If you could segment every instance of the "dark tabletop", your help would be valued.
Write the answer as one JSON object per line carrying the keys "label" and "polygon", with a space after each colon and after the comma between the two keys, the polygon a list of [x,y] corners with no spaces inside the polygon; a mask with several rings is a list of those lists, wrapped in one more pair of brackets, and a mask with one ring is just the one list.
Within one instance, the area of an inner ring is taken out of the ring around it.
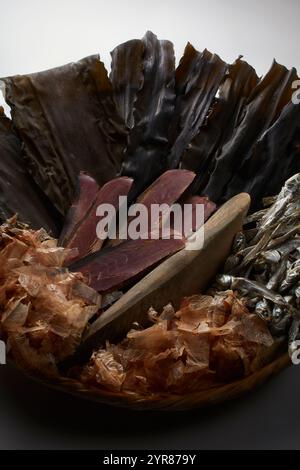
{"label": "dark tabletop", "polygon": [[124,449],[242,449],[300,449],[300,413],[298,401],[300,389],[300,370],[295,366],[289,368],[256,391],[240,399],[207,410],[187,412],[133,412],[99,405],[51,390],[25,377],[18,371],[12,369],[8,366],[0,366],[0,449]]}

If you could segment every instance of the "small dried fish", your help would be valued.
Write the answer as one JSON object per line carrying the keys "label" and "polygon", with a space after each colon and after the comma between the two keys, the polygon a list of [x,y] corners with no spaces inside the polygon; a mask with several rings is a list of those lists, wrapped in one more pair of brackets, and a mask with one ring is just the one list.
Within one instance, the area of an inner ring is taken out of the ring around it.
{"label": "small dried fish", "polygon": [[270,306],[268,302],[264,297],[263,299],[258,302],[257,303],[255,307],[255,313],[261,318],[268,321],[271,320],[272,316],[272,314]]}
{"label": "small dried fish", "polygon": [[[248,229],[237,234],[233,244],[232,251],[224,265],[224,274],[218,276],[214,287],[211,292],[229,289],[235,290],[244,301],[247,307],[254,312],[267,323],[273,336],[285,336],[290,344],[300,335],[300,194],[300,174],[296,174],[287,181],[277,197],[269,198],[263,204],[271,206],[249,216],[246,220],[246,225],[256,223],[256,227]],[[290,346],[288,352],[293,353]]]}
{"label": "small dried fish", "polygon": [[235,237],[232,250],[233,254],[237,254],[240,251],[245,248],[246,244],[246,240],[245,236],[243,232],[239,232]]}

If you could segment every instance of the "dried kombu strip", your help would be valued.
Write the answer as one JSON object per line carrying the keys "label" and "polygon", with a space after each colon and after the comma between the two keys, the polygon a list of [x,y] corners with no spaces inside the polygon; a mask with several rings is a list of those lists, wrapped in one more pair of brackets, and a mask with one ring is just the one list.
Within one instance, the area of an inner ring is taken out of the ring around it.
{"label": "dried kombu strip", "polygon": [[[174,109],[175,93],[174,89],[175,71],[175,62],[173,46],[171,42],[159,39],[152,33],[148,31],[142,41],[144,49],[142,60],[143,83],[136,95],[133,112],[134,126],[129,135],[128,147],[124,158],[122,174],[133,177],[135,181],[132,195],[133,199],[158,176],[166,169],[166,159],[168,144],[168,132],[169,122]],[[138,69],[138,63],[133,65]]]}
{"label": "dried kombu strip", "polygon": [[200,126],[204,123],[215,96],[227,70],[227,64],[220,59],[217,55],[205,50],[201,53],[194,49],[192,45],[188,43],[185,49],[184,54],[176,71],[176,103],[172,121],[170,125],[169,136],[171,146],[171,150],[168,156],[168,161],[169,167],[174,168],[178,166],[183,153],[191,141],[197,133]]}
{"label": "dried kombu strip", "polygon": [[56,210],[39,189],[26,169],[25,164],[21,156],[22,150],[20,140],[12,128],[12,123],[4,114],[3,108],[0,107],[0,219],[3,221],[17,213],[20,221],[30,224],[30,226],[37,229],[43,228],[55,235],[59,228],[59,217],[57,217]]}
{"label": "dried kombu strip", "polygon": [[[82,220],[77,226],[72,236],[64,246],[68,248],[77,248],[77,255],[73,254],[67,258],[67,264],[83,257],[100,249],[107,235],[107,229],[112,221],[114,216],[113,214],[97,214],[97,208],[105,204],[113,206],[117,211],[119,203],[119,197],[127,196],[134,180],[127,177],[120,177],[112,180],[105,184],[102,188],[98,188],[97,192],[91,191],[91,197],[89,201],[89,206],[87,205],[85,213],[81,213]],[[97,225],[105,216],[106,227],[100,238],[96,231]],[[80,201],[88,200],[88,189],[85,196],[85,187],[81,187],[79,202],[82,210],[84,203],[80,204]]]}
{"label": "dried kombu strip", "polygon": [[143,85],[143,64],[144,44],[142,40],[131,40],[116,47],[111,53],[112,58],[110,78],[113,88],[114,94],[119,111],[125,122],[128,128],[132,128],[134,124],[134,118],[133,114],[134,106],[138,92]]}
{"label": "dried kombu strip", "polygon": [[[203,190],[204,194],[208,195],[211,199],[218,203],[223,201],[233,175],[243,178],[239,171],[239,167],[243,164],[243,161],[249,157],[253,145],[276,120],[279,116],[285,104],[289,102],[293,93],[292,84],[297,77],[295,69],[288,70],[284,67],[274,61],[269,71],[253,90],[243,110],[243,116],[231,139],[223,146],[222,150],[216,159],[215,165],[207,185]],[[243,180],[245,185],[247,180]]]}
{"label": "dried kombu strip", "polygon": [[103,64],[97,54],[73,63],[46,71],[27,75],[4,78],[6,99],[12,110],[12,120],[25,145],[25,157],[33,177],[61,213],[65,214],[71,203],[78,176],[80,170],[88,172],[101,185],[117,175],[120,169],[125,137],[124,127],[113,98],[111,85]]}
{"label": "dried kombu strip", "polygon": [[71,267],[72,271],[78,271],[84,274],[87,280],[89,285],[101,293],[112,291],[125,286],[134,281],[139,276],[145,273],[154,265],[163,259],[184,248],[185,244],[183,240],[179,239],[168,239],[154,240],[150,239],[146,240],[139,239],[137,240],[129,240],[116,246],[103,249],[96,253],[92,254],[81,260],[75,263]]}
{"label": "dried kombu strip", "polygon": [[253,201],[252,205],[252,209],[257,209],[262,198],[268,196],[276,194],[281,190],[282,182],[300,170],[300,108],[298,104],[294,104],[291,102],[286,105],[277,121],[274,124],[258,141],[249,155],[242,164],[237,175],[233,175],[224,197],[229,198],[242,190],[250,193]]}
{"label": "dried kombu strip", "polygon": [[219,89],[218,95],[204,125],[200,127],[201,128],[184,153],[181,160],[183,167],[196,172],[197,176],[193,184],[193,190],[195,193],[201,191],[208,181],[210,171],[213,166],[216,157],[220,152],[223,146],[232,136],[238,126],[242,116],[242,110],[250,94],[259,81],[258,77],[254,69],[246,62],[239,57],[229,68],[224,80]]}

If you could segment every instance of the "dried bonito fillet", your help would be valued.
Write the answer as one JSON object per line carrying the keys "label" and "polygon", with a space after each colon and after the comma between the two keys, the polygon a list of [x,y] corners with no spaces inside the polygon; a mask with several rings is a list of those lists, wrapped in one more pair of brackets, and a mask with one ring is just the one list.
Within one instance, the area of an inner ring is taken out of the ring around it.
{"label": "dried bonito fillet", "polygon": [[[97,233],[97,224],[105,217],[97,214],[98,207],[105,204],[109,204],[117,210],[120,197],[127,196],[132,186],[133,180],[127,177],[121,177],[113,179],[100,188],[92,178],[86,174],[81,173],[79,177],[79,193],[68,212],[62,235],[61,235],[59,244],[67,248],[75,248],[78,250],[66,258],[66,264],[73,262],[99,250],[102,246],[107,234],[103,232],[100,238]],[[109,222],[112,223],[113,215]]]}
{"label": "dried bonito fillet", "polygon": [[148,314],[153,325],[143,330],[137,329],[129,331],[126,339],[116,345],[107,343],[106,347],[94,352],[89,363],[80,372],[80,380],[87,384],[117,392],[139,395],[171,393],[181,394],[212,387],[249,375],[262,366],[267,351],[274,346],[274,341],[265,323],[254,314],[250,314],[242,302],[230,290],[214,296],[198,295],[183,299],[180,310],[175,312],[171,304],[167,305],[160,314],[151,309]]}
{"label": "dried bonito fillet", "polygon": [[17,225],[15,217],[0,227],[0,329],[1,335],[7,341],[8,349],[12,357],[18,365],[26,370],[48,375],[57,374],[56,363],[74,352],[79,343],[82,334],[92,316],[98,311],[101,303],[101,296],[85,284],[83,276],[79,273],[71,273],[63,266],[65,258],[68,254],[68,250],[57,246],[57,240],[53,239],[42,229],[36,231]]}
{"label": "dried bonito fillet", "polygon": [[184,239],[174,239],[146,239],[128,240],[116,246],[106,248],[90,255],[77,261],[70,266],[71,271],[80,271],[86,278],[89,285],[101,293],[111,292],[117,289],[123,288],[131,284],[149,271],[149,269],[167,257],[184,248],[185,244]]}
{"label": "dried bonito fillet", "polygon": [[[110,181],[100,189],[92,178],[86,174],[80,174],[78,195],[69,211],[60,242],[63,246],[74,249],[66,259],[66,263],[72,271],[80,271],[85,275],[89,285],[104,294],[126,287],[146,273],[156,264],[185,246],[185,233],[176,234],[181,238],[162,239],[159,224],[164,215],[162,213],[157,226],[151,229],[158,232],[156,238],[150,236],[151,208],[154,204],[160,205],[164,204],[169,208],[183,195],[192,182],[195,176],[193,172],[178,169],[166,171],[148,188],[135,201],[148,210],[149,218],[145,221],[150,230],[142,238],[135,240],[131,239],[127,229],[134,217],[128,217],[126,228],[119,227],[126,235],[127,239],[109,240],[109,246],[103,246],[103,240],[97,238],[96,229],[97,224],[101,218],[96,215],[97,208],[100,204],[110,203],[117,209],[119,196],[128,194],[133,180],[126,177],[120,177]],[[195,216],[196,204],[204,204],[204,221],[213,213],[216,207],[208,198],[201,197],[183,198],[182,204],[186,203],[191,204],[192,210],[191,214],[194,232],[199,227],[195,226]],[[109,221],[107,231],[109,230]]]}

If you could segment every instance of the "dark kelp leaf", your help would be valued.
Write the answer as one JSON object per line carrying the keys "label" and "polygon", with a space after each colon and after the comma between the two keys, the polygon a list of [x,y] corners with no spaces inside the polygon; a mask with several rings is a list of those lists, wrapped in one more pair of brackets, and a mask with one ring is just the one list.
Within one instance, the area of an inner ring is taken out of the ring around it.
{"label": "dark kelp leaf", "polygon": [[119,109],[120,114],[124,120],[128,128],[132,128],[134,124],[133,110],[138,91],[139,91],[143,84],[143,65],[144,43],[140,40],[131,40],[116,47],[111,53],[112,58],[110,78],[113,88],[115,99]]}
{"label": "dark kelp leaf", "polygon": [[125,136],[124,128],[113,98],[111,85],[103,64],[97,54],[73,63],[46,71],[27,75],[4,78],[6,99],[12,110],[12,120],[25,145],[25,156],[30,170],[37,183],[46,193],[61,213],[65,214],[71,203],[79,172],[86,171],[101,185],[117,175],[120,169]]}
{"label": "dark kelp leaf", "polygon": [[107,235],[107,226],[99,238],[96,231],[98,223],[104,218],[109,228],[114,216],[113,214],[97,215],[97,209],[100,205],[109,204],[118,210],[119,200],[119,196],[127,196],[133,183],[133,179],[126,177],[120,177],[107,182],[97,193],[95,198],[93,193],[88,211],[86,216],[82,218],[81,222],[77,227],[75,232],[67,244],[67,248],[77,248],[78,251],[76,255],[70,255],[71,257],[66,259],[68,264],[84,257],[89,254],[100,250]]}
{"label": "dark kelp leaf", "polygon": [[140,239],[136,240],[129,240],[119,245],[101,250],[75,263],[71,267],[72,271],[78,271],[83,273],[86,277],[90,286],[102,293],[113,291],[121,287],[125,287],[131,282],[146,272],[154,265],[168,256],[184,248],[185,244],[183,240],[177,239],[145,240]]}
{"label": "dark kelp leaf", "polygon": [[175,94],[174,90],[175,64],[173,45],[170,41],[160,40],[151,32],[147,32],[143,40],[144,53],[142,61],[143,75],[143,86],[138,90],[134,106],[134,126],[130,133],[128,145],[123,165],[122,174],[133,177],[135,181],[133,189],[132,198],[136,197],[149,184],[166,169],[166,159],[168,144],[168,129],[170,120],[174,107]]}
{"label": "dark kelp leaf", "polygon": [[207,195],[213,200],[218,203],[224,200],[222,196],[230,186],[231,176],[240,177],[239,168],[246,159],[251,158],[251,151],[252,147],[255,143],[263,134],[277,119],[284,105],[290,101],[293,92],[292,83],[297,77],[295,69],[288,70],[284,67],[274,61],[270,70],[263,78],[253,90],[243,110],[243,116],[231,139],[223,146],[222,150],[216,159],[214,168],[207,184],[202,193]]}
{"label": "dark kelp leaf", "polygon": [[168,156],[168,163],[170,168],[175,168],[178,166],[183,153],[189,144],[205,121],[218,89],[223,79],[227,69],[227,64],[220,59],[217,55],[205,50],[201,53],[195,50],[193,46],[188,43],[185,49],[184,54],[176,71],[176,101],[174,113],[169,132],[169,137],[171,145],[171,150]]}
{"label": "dark kelp leaf", "polygon": [[30,224],[30,227],[37,229],[43,228],[55,235],[57,235],[60,223],[60,220],[55,209],[36,185],[32,178],[27,171],[25,164],[21,156],[22,150],[20,140],[13,130],[11,121],[4,114],[3,108],[0,106],[0,218],[2,222],[17,213],[20,221]]}
{"label": "dark kelp leaf", "polygon": [[242,187],[244,191],[249,192],[253,201],[252,206],[253,211],[259,208],[263,197],[274,195],[278,193],[282,186],[283,182],[300,170],[300,105],[291,102],[286,105],[277,121],[268,130],[257,142],[246,160],[242,164],[237,174],[233,176],[224,197],[229,198],[233,195],[239,193]]}
{"label": "dark kelp leaf", "polygon": [[78,179],[75,198],[67,213],[62,231],[59,240],[59,246],[68,247],[71,243],[78,228],[89,215],[92,207],[95,201],[100,188],[96,181],[87,174],[82,172],[80,172]]}
{"label": "dark kelp leaf", "polygon": [[208,182],[209,175],[214,163],[215,158],[220,152],[223,146],[232,136],[240,122],[243,107],[253,89],[257,84],[259,79],[254,69],[246,62],[238,58],[229,68],[224,80],[220,86],[218,96],[215,100],[205,123],[191,142],[182,157],[182,167],[195,171],[197,175],[193,184],[193,192],[199,193]]}

